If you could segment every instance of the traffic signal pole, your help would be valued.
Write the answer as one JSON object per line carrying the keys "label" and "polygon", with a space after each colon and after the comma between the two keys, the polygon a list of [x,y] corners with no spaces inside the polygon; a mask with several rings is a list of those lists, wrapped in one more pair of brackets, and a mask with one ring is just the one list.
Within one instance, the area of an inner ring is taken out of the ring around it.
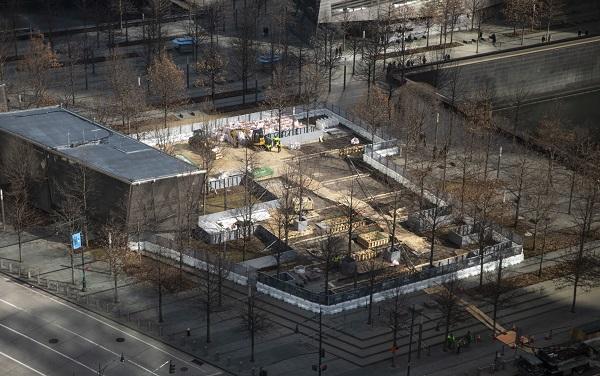
{"label": "traffic signal pole", "polygon": [[319,313],[319,342],[318,363],[318,375],[321,376],[322,374],[322,323],[322,312],[320,308]]}

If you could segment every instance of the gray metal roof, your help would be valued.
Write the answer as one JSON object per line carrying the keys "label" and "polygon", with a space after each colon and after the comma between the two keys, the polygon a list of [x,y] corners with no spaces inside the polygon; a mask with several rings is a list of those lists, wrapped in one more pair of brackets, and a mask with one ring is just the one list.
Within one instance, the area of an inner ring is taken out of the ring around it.
{"label": "gray metal roof", "polygon": [[196,167],[131,138],[97,124],[74,113],[58,107],[52,107],[4,113],[0,113],[0,131],[5,131],[80,162],[84,165],[130,183],[163,178],[184,174],[191,174],[200,173],[200,170]]}

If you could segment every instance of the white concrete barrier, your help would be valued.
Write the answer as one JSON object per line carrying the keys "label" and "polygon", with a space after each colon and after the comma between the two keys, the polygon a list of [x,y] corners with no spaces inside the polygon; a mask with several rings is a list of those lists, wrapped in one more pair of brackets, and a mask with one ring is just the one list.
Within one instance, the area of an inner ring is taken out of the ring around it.
{"label": "white concrete barrier", "polygon": [[[257,291],[309,311],[317,313],[320,311],[324,314],[336,314],[345,311],[367,306],[369,303],[369,296],[362,297],[333,305],[321,305],[285,292],[265,284],[261,282],[257,282]],[[395,288],[379,292],[373,294],[373,302],[379,302],[388,299],[393,298],[397,292],[405,294],[421,290],[438,285],[453,278],[462,279],[479,275],[480,271],[480,264],[454,272]],[[503,259],[503,267],[505,267],[517,264],[524,260],[524,255],[522,251],[520,254]],[[494,271],[498,265],[498,260],[484,264],[484,272]]]}

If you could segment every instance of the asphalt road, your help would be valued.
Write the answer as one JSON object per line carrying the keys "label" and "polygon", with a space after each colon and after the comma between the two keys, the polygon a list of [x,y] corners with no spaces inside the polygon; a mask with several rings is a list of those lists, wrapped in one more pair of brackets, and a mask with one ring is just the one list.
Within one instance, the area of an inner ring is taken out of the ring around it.
{"label": "asphalt road", "polygon": [[[42,376],[99,375],[114,376],[123,375],[169,375],[169,361],[175,365],[177,375],[204,376],[222,375],[226,373],[214,367],[201,363],[193,363],[193,358],[164,344],[73,305],[64,302],[36,289],[0,275],[0,374],[4,376],[38,375]],[[105,372],[99,374],[99,368]]]}

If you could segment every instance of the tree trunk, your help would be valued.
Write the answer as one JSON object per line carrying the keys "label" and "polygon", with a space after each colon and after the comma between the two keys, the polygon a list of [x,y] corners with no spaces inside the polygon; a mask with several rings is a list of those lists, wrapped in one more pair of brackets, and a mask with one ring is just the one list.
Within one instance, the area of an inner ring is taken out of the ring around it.
{"label": "tree trunk", "polygon": [[158,287],[158,313],[159,317],[158,319],[159,323],[161,323],[165,320],[163,320],[162,301],[162,282],[159,282]]}
{"label": "tree trunk", "polygon": [[71,276],[73,286],[75,284],[74,269],[74,258],[73,251],[71,251],[70,254],[70,258]]}
{"label": "tree trunk", "polygon": [[22,230],[18,230],[17,232],[18,242],[19,263],[23,262],[22,261]]}
{"label": "tree trunk", "polygon": [[113,273],[114,283],[114,294],[113,299],[114,303],[119,303],[118,288],[118,273]]}

